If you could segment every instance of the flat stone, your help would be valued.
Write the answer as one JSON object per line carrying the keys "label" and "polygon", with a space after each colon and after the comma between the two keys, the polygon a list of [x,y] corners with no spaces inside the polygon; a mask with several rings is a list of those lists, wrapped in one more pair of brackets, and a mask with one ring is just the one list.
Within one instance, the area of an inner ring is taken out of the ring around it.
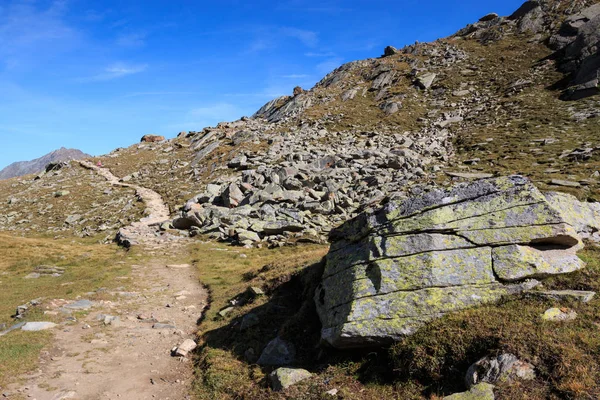
{"label": "flat stone", "polygon": [[553,180],[550,180],[549,184],[557,186],[567,187],[578,188],[582,185],[578,182],[563,180],[555,179],[551,179]]}
{"label": "flat stone", "polygon": [[154,323],[152,327],[154,329],[176,329],[176,326],[166,323]]}
{"label": "flat stone", "polygon": [[592,300],[597,292],[589,291],[565,290],[553,290],[549,291],[535,290],[533,291],[527,291],[526,294],[530,296],[560,301],[577,301],[581,302],[586,303]]}
{"label": "flat stone", "polygon": [[15,330],[22,328],[26,323],[27,322],[20,322],[0,332],[0,337],[5,335]]}
{"label": "flat stone", "polygon": [[90,301],[91,300],[82,299],[66,305],[62,307],[64,308],[72,310],[87,310],[94,306],[94,302]]}
{"label": "flat stone", "polygon": [[274,371],[269,375],[269,379],[271,383],[272,387],[275,391],[282,391],[295,384],[311,377],[313,375],[308,371],[303,369],[295,368],[286,368],[280,367]]}
{"label": "flat stone", "polygon": [[51,329],[57,326],[55,323],[49,322],[26,322],[21,328],[21,330],[26,331],[40,331],[44,330]]}
{"label": "flat stone", "polygon": [[226,307],[218,312],[218,315],[223,318],[224,318],[233,311],[234,311],[235,308],[233,307]]}
{"label": "flat stone", "polygon": [[487,173],[470,173],[454,172],[446,171],[445,174],[451,177],[454,177],[468,179],[482,179],[491,178],[495,175]]}

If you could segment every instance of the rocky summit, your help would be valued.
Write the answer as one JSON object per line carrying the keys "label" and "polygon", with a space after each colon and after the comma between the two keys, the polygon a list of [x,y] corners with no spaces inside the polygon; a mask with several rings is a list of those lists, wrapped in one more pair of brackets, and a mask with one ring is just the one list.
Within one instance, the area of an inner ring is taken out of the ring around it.
{"label": "rocky summit", "polygon": [[429,321],[450,312],[497,300],[502,296],[533,289],[544,277],[576,271],[586,266],[575,253],[583,247],[580,232],[587,230],[581,224],[588,225],[596,232],[600,227],[600,204],[582,204],[575,197],[563,196],[558,209],[524,177],[512,177],[483,180],[457,186],[448,190],[437,190],[402,201],[393,201],[372,214],[363,214],[331,232],[332,246],[328,255],[321,284],[314,295],[322,325],[322,338],[337,348],[359,347],[392,342],[412,333]]}

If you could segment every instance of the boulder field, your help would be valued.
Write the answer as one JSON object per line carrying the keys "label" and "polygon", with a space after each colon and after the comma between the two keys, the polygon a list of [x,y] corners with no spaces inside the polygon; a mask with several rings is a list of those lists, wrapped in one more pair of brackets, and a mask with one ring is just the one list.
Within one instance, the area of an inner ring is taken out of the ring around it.
{"label": "boulder field", "polygon": [[386,344],[412,333],[429,321],[451,312],[498,300],[503,296],[521,293],[537,286],[540,280],[551,275],[573,272],[586,266],[575,254],[584,247],[582,237],[594,240],[600,224],[600,203],[581,203],[573,196],[555,193],[544,194],[523,176],[499,177],[459,185],[447,190],[436,189],[403,201],[391,201],[378,211],[362,214],[330,232],[331,243],[321,283],[315,294],[315,300],[322,325],[322,339],[337,348],[361,347]]}

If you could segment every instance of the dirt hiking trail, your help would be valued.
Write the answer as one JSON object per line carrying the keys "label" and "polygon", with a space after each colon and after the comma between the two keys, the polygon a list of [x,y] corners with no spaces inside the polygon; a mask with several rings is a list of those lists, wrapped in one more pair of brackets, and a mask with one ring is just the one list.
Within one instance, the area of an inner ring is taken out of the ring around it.
{"label": "dirt hiking trail", "polygon": [[[185,241],[168,239],[158,236],[156,226],[170,217],[168,208],[156,192],[142,187],[121,182],[108,170],[80,160],[81,165],[105,177],[109,184],[134,188],[146,205],[146,217],[130,226],[122,228],[120,234],[133,245],[139,245],[153,257],[146,265],[133,265],[131,276],[124,279],[124,286],[116,291],[90,293],[87,314],[56,328],[52,345],[42,353],[38,370],[22,379],[22,383],[12,389],[15,395],[38,400],[79,399],[83,400],[120,398],[129,400],[156,399],[188,399],[191,388],[193,369],[190,359],[171,356],[172,349],[187,339],[194,339],[197,325],[208,300],[207,290],[200,284],[194,265],[178,264],[177,255],[184,252]],[[56,300],[56,310],[65,302]]]}

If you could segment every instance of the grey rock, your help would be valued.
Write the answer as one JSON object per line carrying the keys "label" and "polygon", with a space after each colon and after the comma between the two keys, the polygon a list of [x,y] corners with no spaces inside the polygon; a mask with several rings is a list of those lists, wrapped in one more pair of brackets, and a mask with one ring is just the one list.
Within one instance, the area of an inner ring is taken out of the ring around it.
{"label": "grey rock", "polygon": [[548,182],[552,185],[559,186],[577,188],[581,187],[581,184],[577,182],[570,181],[557,179],[553,179]]}
{"label": "grey rock", "polygon": [[153,329],[168,329],[172,330],[177,329],[175,325],[168,323],[154,323],[152,326]]}
{"label": "grey rock", "polygon": [[308,371],[303,369],[295,368],[289,368],[279,367],[269,375],[269,379],[271,383],[272,388],[276,391],[282,391],[295,384],[307,379],[313,375]]}
{"label": "grey rock", "polygon": [[26,323],[27,322],[20,322],[16,324],[7,329],[4,330],[0,332],[0,337],[5,335],[15,330],[17,330],[23,327]]}
{"label": "grey rock", "polygon": [[484,16],[479,19],[480,22],[485,22],[497,19],[498,18],[499,18],[498,14],[494,13],[490,13]]}
{"label": "grey rock", "polygon": [[331,244],[320,285],[315,294],[317,310],[322,323],[322,339],[339,348],[358,347],[386,344],[411,334],[428,322],[454,311],[496,301],[504,296],[529,290],[540,283],[534,280],[578,270],[586,265],[575,255],[583,246],[581,238],[569,221],[568,213],[583,208],[575,198],[566,198],[573,203],[557,210],[539,190],[523,177],[513,176],[459,184],[447,190],[437,189],[402,200],[390,201],[382,209],[361,214],[330,232]]}
{"label": "grey rock", "polygon": [[534,366],[529,363],[520,360],[512,354],[508,353],[504,353],[496,357],[485,357],[470,366],[466,374],[465,381],[467,387],[471,388],[476,385],[483,382],[491,384],[516,380],[534,380],[536,375]]}
{"label": "grey rock", "polygon": [[430,72],[428,72],[418,76],[416,80],[416,84],[422,89],[425,90],[429,89],[432,85],[434,81],[437,76],[437,74]]}
{"label": "grey rock", "polygon": [[559,301],[578,301],[583,303],[587,303],[593,299],[597,292],[589,291],[567,290],[534,290],[532,291],[527,291],[526,294],[530,296],[535,297]]}
{"label": "grey rock", "polygon": [[93,307],[95,303],[91,301],[86,299],[82,299],[68,304],[62,307],[71,310],[87,310]]}
{"label": "grey rock", "polygon": [[279,366],[292,364],[295,360],[296,356],[296,349],[292,344],[278,337],[269,342],[261,354],[257,362],[258,365],[273,366]]}
{"label": "grey rock", "polygon": [[454,177],[468,179],[484,179],[493,177],[493,174],[485,173],[470,173],[454,172],[446,171],[445,174],[451,177]]}
{"label": "grey rock", "polygon": [[26,331],[39,331],[51,329],[57,326],[55,323],[49,322],[26,322],[21,328],[21,330]]}
{"label": "grey rock", "polygon": [[399,54],[399,50],[392,46],[387,46],[384,50],[384,57],[392,56],[398,54]]}

